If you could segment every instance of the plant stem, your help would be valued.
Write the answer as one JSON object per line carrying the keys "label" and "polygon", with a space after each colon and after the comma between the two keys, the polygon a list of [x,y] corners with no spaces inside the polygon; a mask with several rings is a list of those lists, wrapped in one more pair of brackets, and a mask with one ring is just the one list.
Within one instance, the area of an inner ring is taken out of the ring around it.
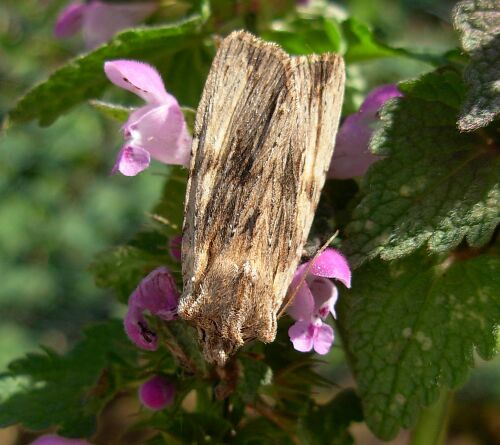
{"label": "plant stem", "polygon": [[451,390],[443,389],[438,399],[434,404],[423,410],[415,428],[413,429],[410,441],[410,445],[443,445],[445,441],[449,417],[449,413],[453,395]]}

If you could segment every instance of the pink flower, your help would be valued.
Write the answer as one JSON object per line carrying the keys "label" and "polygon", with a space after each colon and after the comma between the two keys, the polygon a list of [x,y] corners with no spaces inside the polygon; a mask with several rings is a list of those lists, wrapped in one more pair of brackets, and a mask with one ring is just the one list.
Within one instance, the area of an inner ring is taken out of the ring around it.
{"label": "pink flower", "polygon": [[67,5],[58,16],[54,30],[54,33],[57,38],[67,38],[73,35],[82,29],[87,48],[93,48],[109,40],[116,32],[133,26],[141,22],[153,12],[157,7],[156,3],[151,1],[127,3],[103,2],[96,0],[86,2],[74,1]]}
{"label": "pink flower", "polygon": [[169,252],[171,257],[176,261],[180,262],[181,260],[182,235],[178,235],[169,239]]}
{"label": "pink flower", "polygon": [[174,279],[166,267],[159,267],[153,271],[143,279],[131,295],[128,304],[128,310],[124,322],[125,330],[129,338],[138,346],[143,349],[150,350],[157,350],[157,336],[155,332],[151,330],[143,314],[146,311],[155,316],[167,321],[177,318],[177,308],[179,296],[176,287]]}
{"label": "pink flower", "polygon": [[319,354],[324,355],[329,351],[334,339],[333,328],[324,322],[330,313],[335,316],[334,306],[337,300],[338,294],[337,287],[327,278],[334,278],[342,282],[346,287],[350,288],[351,282],[351,272],[346,259],[335,249],[328,248],[317,257],[312,265],[308,262],[298,267],[290,286],[290,290],[298,289],[294,298],[287,311],[296,321],[289,329],[288,333],[295,349],[301,352],[308,352],[313,349]]}
{"label": "pink flower", "polygon": [[58,436],[54,434],[44,435],[39,437],[33,442],[29,445],[91,445],[84,440],[80,439],[69,439]]}
{"label": "pink flower", "polygon": [[134,176],[149,167],[151,157],[166,164],[188,165],[190,157],[191,140],[182,111],[175,97],[166,91],[162,80],[155,68],[142,62],[126,60],[116,60],[105,63],[104,69],[109,80],[119,87],[126,89],[136,94],[145,100],[147,104],[131,113],[128,120],[123,126],[123,130],[126,141],[119,154],[112,172],[118,171],[127,176]]}
{"label": "pink flower", "polygon": [[139,398],[141,402],[145,407],[155,411],[160,410],[173,403],[175,392],[175,385],[162,376],[156,376],[143,383],[139,389]]}
{"label": "pink flower", "polygon": [[336,141],[335,150],[329,170],[328,177],[339,179],[345,179],[364,175],[371,164],[380,159],[369,151],[369,144],[373,131],[373,127],[378,119],[378,111],[386,101],[393,98],[402,96],[402,94],[395,85],[389,84],[378,87],[370,92],[361,106],[358,112],[346,117],[339,129]]}

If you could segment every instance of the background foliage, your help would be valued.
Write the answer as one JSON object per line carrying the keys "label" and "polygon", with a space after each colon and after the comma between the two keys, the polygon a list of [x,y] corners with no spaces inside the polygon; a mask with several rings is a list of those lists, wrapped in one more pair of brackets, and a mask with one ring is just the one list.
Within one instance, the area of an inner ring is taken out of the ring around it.
{"label": "background foliage", "polygon": [[[353,442],[348,427],[363,420],[378,437],[387,440],[426,418],[425,408],[466,382],[477,351],[483,359],[493,358],[497,343],[495,326],[500,318],[499,260],[494,240],[498,214],[498,131],[494,118],[499,109],[497,92],[491,86],[497,72],[494,32],[488,28],[495,2],[464,2],[457,12],[455,35],[451,25],[451,2],[371,2],[359,0],[336,4],[317,1],[310,9],[298,9],[292,1],[261,2],[218,0],[169,3],[155,28],[124,31],[107,45],[71,60],[74,54],[83,52],[80,40],[54,41],[51,34],[55,17],[63,2],[6,1],[0,5],[0,111],[7,129],[0,140],[0,262],[2,266],[0,364],[6,371],[0,381],[0,425],[21,422],[24,428],[36,430],[59,426],[58,433],[73,437],[92,436],[95,443],[109,443],[109,432],[95,427],[117,403],[127,406],[132,421],[121,428],[109,422],[120,441],[132,440],[127,428],[133,424],[137,443],[261,443],[272,436],[273,443],[343,444]],[[356,111],[369,89],[380,84],[399,81],[404,97],[386,104],[371,149],[384,157],[361,181],[329,181],[313,231],[312,242],[340,229],[339,245],[357,268],[352,291],[342,293],[337,329],[343,342],[322,362],[292,350],[287,337],[287,319],[281,323],[278,340],[269,346],[253,345],[241,354],[237,367],[223,376],[212,374],[200,356],[189,328],[178,322],[162,327],[164,339],[177,346],[177,355],[164,348],[154,353],[140,353],[126,340],[119,322],[103,322],[81,330],[88,323],[120,316],[129,295],[143,276],[159,264],[168,264],[180,282],[180,267],[167,255],[167,239],[180,231],[186,171],[159,165],[133,179],[108,175],[119,142],[118,123],[108,118],[109,108],[87,105],[92,98],[134,107],[130,97],[110,88],[101,67],[104,59],[135,58],[153,63],[162,71],[167,87],[184,106],[196,107],[215,49],[212,33],[223,34],[242,27],[280,44],[293,55],[327,51],[341,52],[347,61],[347,88],[343,116]],[[450,432],[469,423],[481,425],[474,440],[490,443],[499,438],[485,418],[499,411],[499,360],[478,369],[455,399]],[[177,396],[175,406],[153,415],[137,409],[132,391],[150,374],[160,371],[176,382]],[[45,349],[5,365],[26,351],[33,351],[39,342]],[[226,403],[212,396],[216,392],[234,391]],[[17,103],[19,96],[40,81],[37,85]],[[125,387],[131,396],[123,401]]]}

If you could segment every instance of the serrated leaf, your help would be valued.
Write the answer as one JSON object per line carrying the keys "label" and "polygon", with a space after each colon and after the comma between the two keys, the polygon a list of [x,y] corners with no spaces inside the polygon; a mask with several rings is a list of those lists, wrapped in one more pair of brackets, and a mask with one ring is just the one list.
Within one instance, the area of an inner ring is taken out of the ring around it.
{"label": "serrated leaf", "polygon": [[9,120],[13,123],[21,123],[36,119],[44,126],[49,125],[58,117],[73,106],[90,99],[96,99],[101,95],[105,88],[111,85],[103,70],[103,65],[106,60],[125,58],[130,59],[138,59],[162,67],[165,63],[168,55],[190,46],[196,46],[200,41],[200,30],[205,19],[198,14],[191,18],[176,24],[154,27],[127,30],[118,34],[108,43],[91,52],[78,57],[56,71],[45,81],[36,86],[23,97],[9,115]]}
{"label": "serrated leaf", "polygon": [[66,356],[61,356],[47,349],[44,353],[33,353],[11,363],[6,377],[25,378],[26,384],[0,404],[0,427],[21,423],[26,428],[36,430],[46,429],[53,426],[61,427],[60,433],[70,437],[83,437],[91,435],[95,430],[95,416],[109,398],[109,388],[99,386],[99,380],[103,371],[119,358],[120,361],[136,361],[136,350],[124,334],[123,326],[120,321],[112,321],[105,324],[98,324],[87,329],[83,340]]}
{"label": "serrated leaf", "polygon": [[386,260],[402,257],[411,253],[424,244],[432,252],[442,252],[455,248],[465,237],[470,246],[482,246],[489,240],[500,219],[499,190],[500,162],[491,141],[479,135],[460,133],[455,126],[457,109],[452,106],[457,104],[456,95],[463,83],[457,74],[451,71],[436,71],[421,78],[416,82],[401,85],[406,96],[388,102],[381,111],[381,128],[375,132],[371,144],[372,152],[388,157],[375,163],[365,177],[361,187],[361,200],[353,212],[352,220],[346,228],[347,238],[345,249],[355,267],[377,255]]}
{"label": "serrated leaf", "polygon": [[486,126],[494,120],[500,113],[500,3],[495,0],[466,0],[458,3],[454,10],[454,26],[460,33],[462,49],[470,55],[470,62],[465,72],[465,79],[470,86],[470,90],[466,101],[463,106],[458,123],[459,128],[463,131],[472,131]]}
{"label": "serrated leaf", "polygon": [[352,290],[343,298],[339,308],[341,325],[345,333],[347,348],[352,360],[367,423],[374,433],[386,441],[394,436],[399,428],[412,426],[422,408],[435,402],[442,387],[454,388],[463,384],[473,363],[473,350],[486,360],[492,358],[496,349],[496,331],[500,318],[500,261],[497,257],[486,255],[462,261],[454,257],[436,267],[425,254],[420,253],[396,262],[371,261],[354,276]]}

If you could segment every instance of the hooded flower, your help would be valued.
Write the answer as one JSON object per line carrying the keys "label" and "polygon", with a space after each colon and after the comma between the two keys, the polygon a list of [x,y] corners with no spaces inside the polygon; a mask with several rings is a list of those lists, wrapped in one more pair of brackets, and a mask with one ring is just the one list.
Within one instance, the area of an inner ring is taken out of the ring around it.
{"label": "hooded flower", "polygon": [[308,352],[313,349],[319,354],[324,355],[329,351],[334,339],[333,328],[324,322],[330,313],[335,316],[334,306],[337,300],[338,294],[337,288],[329,278],[334,278],[340,281],[349,289],[351,282],[351,272],[346,259],[335,249],[328,248],[317,257],[312,265],[308,262],[298,267],[290,286],[291,291],[297,290],[294,299],[287,311],[296,322],[290,327],[288,332],[295,349],[301,352]]}
{"label": "hooded flower", "polygon": [[329,171],[327,176],[338,179],[345,179],[364,175],[370,165],[380,158],[371,153],[369,149],[369,144],[373,131],[373,126],[378,120],[378,112],[384,103],[388,100],[402,95],[395,85],[390,84],[381,86],[370,92],[361,106],[358,112],[346,117],[339,129],[336,141],[335,149]]}
{"label": "hooded flower", "polygon": [[110,81],[118,86],[136,94],[146,101],[146,105],[137,109],[131,113],[128,120],[123,126],[123,130],[126,141],[119,153],[112,173],[118,171],[127,176],[134,176],[149,167],[151,158],[169,164],[188,165],[190,157],[191,138],[188,132],[182,111],[176,99],[165,90],[163,82],[158,72],[151,66],[141,62],[125,60],[106,61],[104,68],[106,74]]}
{"label": "hooded flower", "polygon": [[139,389],[139,398],[142,404],[147,408],[155,411],[160,410],[171,404],[173,402],[175,394],[175,385],[162,376],[155,376],[150,379],[141,385]]}
{"label": "hooded flower", "polygon": [[33,442],[29,445],[91,445],[84,440],[80,439],[70,439],[66,438],[53,434],[44,435],[39,437]]}
{"label": "hooded flower", "polygon": [[179,295],[173,278],[169,271],[166,267],[159,267],[146,276],[131,295],[129,299],[127,312],[124,323],[126,332],[129,338],[138,346],[143,349],[150,350],[157,350],[157,336],[155,332],[151,330],[143,314],[146,310],[152,315],[168,321],[176,318]]}
{"label": "hooded flower", "polygon": [[85,2],[75,1],[70,3],[62,10],[57,19],[56,24],[54,29],[54,33],[57,38],[67,38],[73,35],[82,29],[86,46],[88,48],[93,48],[109,40],[116,32],[133,26],[141,22],[153,12],[157,7],[156,3],[151,1],[123,3],[103,2],[96,0]]}
{"label": "hooded flower", "polygon": [[182,254],[182,235],[178,235],[171,237],[169,240],[169,251],[170,255],[175,261],[180,262],[181,262]]}

